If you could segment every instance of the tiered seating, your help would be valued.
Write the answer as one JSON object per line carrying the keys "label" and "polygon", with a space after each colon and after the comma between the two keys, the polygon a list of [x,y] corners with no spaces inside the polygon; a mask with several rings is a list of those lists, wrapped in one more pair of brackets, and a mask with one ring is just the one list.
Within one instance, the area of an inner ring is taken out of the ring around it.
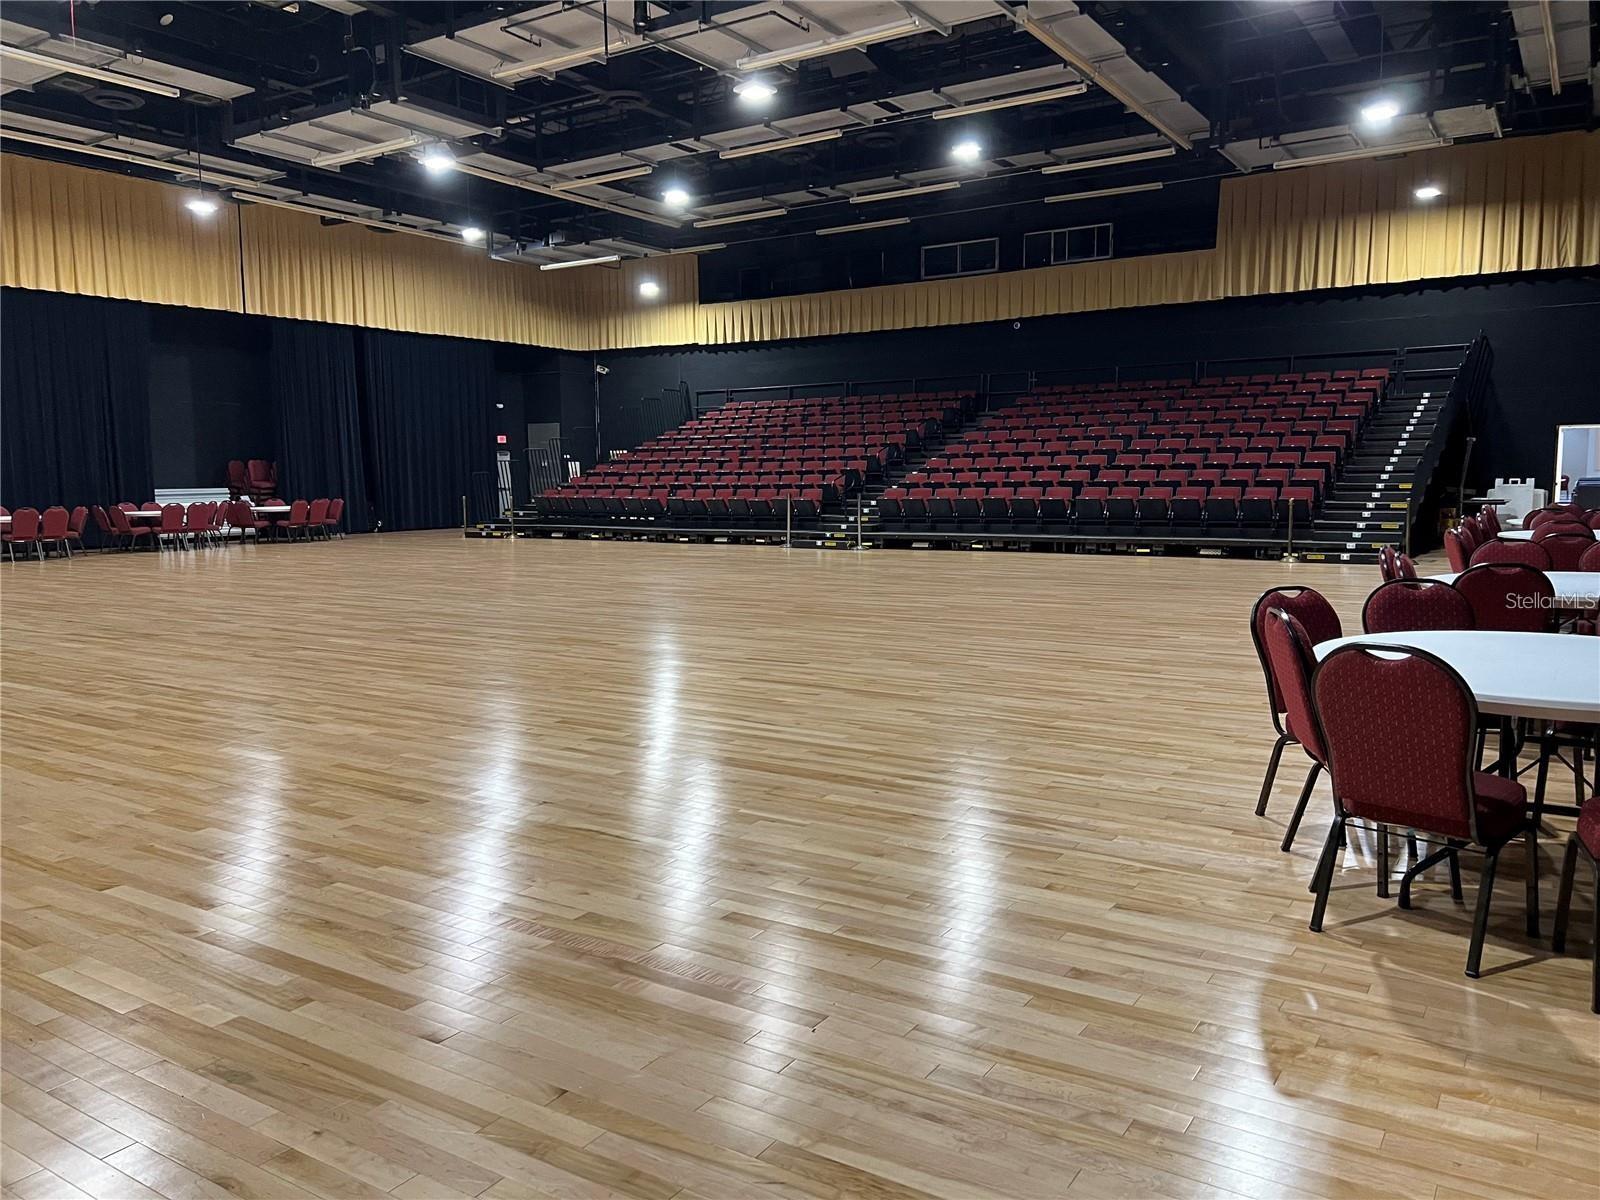
{"label": "tiered seating", "polygon": [[981,419],[968,433],[884,495],[878,508],[886,524],[899,527],[1183,536],[1264,534],[1289,521],[1309,522],[1387,384],[1388,370],[1371,369],[1111,384],[1081,384],[1042,389]]}
{"label": "tiered seating", "polygon": [[928,436],[943,429],[946,419],[958,420],[972,395],[950,391],[911,394],[735,401],[657,437],[621,457],[598,465],[569,485],[542,493],[539,506],[546,515],[587,520],[672,517],[675,524],[754,524],[783,521],[787,501],[796,520],[815,519],[824,504],[874,476]]}

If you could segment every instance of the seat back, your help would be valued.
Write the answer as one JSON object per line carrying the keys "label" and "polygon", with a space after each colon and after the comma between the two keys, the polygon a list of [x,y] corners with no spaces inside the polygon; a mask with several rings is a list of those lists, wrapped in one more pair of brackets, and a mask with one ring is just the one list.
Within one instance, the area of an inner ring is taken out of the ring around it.
{"label": "seat back", "polygon": [[330,502],[327,498],[318,498],[313,500],[309,508],[308,518],[310,523],[316,525],[322,525],[327,519]]}
{"label": "seat back", "polygon": [[41,520],[39,512],[31,507],[22,507],[13,512],[9,536],[16,540],[29,540],[39,536]]}
{"label": "seat back", "polygon": [[1587,548],[1580,557],[1578,569],[1585,572],[1600,572],[1600,540],[1596,540],[1594,544]]}
{"label": "seat back", "polygon": [[1398,567],[1398,557],[1394,548],[1388,545],[1384,545],[1379,548],[1378,555],[1378,561],[1382,581],[1387,582],[1399,578]]}
{"label": "seat back", "polygon": [[1337,806],[1348,816],[1455,837],[1478,840],[1472,777],[1477,720],[1476,701],[1459,675],[1439,658],[1416,649],[1353,645],[1337,648],[1318,667],[1312,681],[1312,696]]}
{"label": "seat back", "polygon": [[163,533],[181,533],[185,531],[184,526],[185,509],[181,504],[172,503],[160,507],[161,517],[158,530]]}
{"label": "seat back", "polygon": [[210,522],[210,513],[205,502],[193,502],[187,506],[185,525],[186,530],[190,532],[201,532],[209,530]]}
{"label": "seat back", "polygon": [[325,524],[336,526],[341,522],[345,502],[343,498],[332,498],[329,503],[329,507],[326,515]]}
{"label": "seat back", "polygon": [[1555,589],[1547,574],[1533,567],[1512,563],[1482,563],[1458,576],[1451,585],[1466,598],[1472,610],[1475,629],[1521,632],[1545,632],[1549,630],[1554,611]]}
{"label": "seat back", "polygon": [[297,526],[307,524],[309,512],[309,503],[303,499],[296,499],[291,503],[288,518],[288,524]]}
{"label": "seat back", "polygon": [[1317,664],[1308,633],[1297,619],[1281,608],[1272,608],[1267,611],[1263,633],[1265,658],[1282,701],[1285,727],[1315,761],[1322,762],[1324,758],[1310,690],[1311,679]]}
{"label": "seat back", "polygon": [[103,534],[110,534],[116,532],[106,509],[99,504],[92,506],[92,512],[98,531]]}
{"label": "seat back", "polygon": [[1398,578],[1414,580],[1418,578],[1414,563],[1408,554],[1401,552],[1397,557],[1396,563]]}
{"label": "seat back", "polygon": [[1582,535],[1560,535],[1546,538],[1536,543],[1549,555],[1552,571],[1576,571],[1580,569],[1579,564],[1584,554],[1597,543],[1592,533],[1587,532]]}
{"label": "seat back", "polygon": [[1502,563],[1518,564],[1541,570],[1550,569],[1550,557],[1542,546],[1532,541],[1512,541],[1492,540],[1476,548],[1471,555],[1471,565]]}
{"label": "seat back", "polygon": [[79,505],[74,507],[71,511],[69,519],[69,531],[75,535],[81,535],[87,523],[88,517],[88,510],[86,506]]}
{"label": "seat back", "polygon": [[1449,584],[1435,580],[1420,579],[1412,580],[1403,579],[1384,583],[1369,596],[1363,608],[1363,630],[1368,633],[1408,632],[1422,630],[1469,630],[1474,628],[1473,611],[1466,598]]}
{"label": "seat back", "polygon": [[1270,589],[1262,594],[1252,607],[1250,618],[1251,635],[1265,679],[1271,711],[1275,724],[1285,708],[1282,691],[1275,679],[1272,664],[1267,653],[1265,633],[1269,616],[1274,608],[1293,617],[1313,648],[1316,644],[1342,636],[1342,626],[1337,613],[1322,594],[1308,587],[1289,586]]}
{"label": "seat back", "polygon": [[64,538],[67,534],[69,529],[69,515],[66,509],[60,506],[51,506],[43,512],[40,536],[47,540]]}
{"label": "seat back", "polygon": [[1461,534],[1455,529],[1445,531],[1444,542],[1447,556],[1452,572],[1464,572],[1470,565],[1470,552]]}

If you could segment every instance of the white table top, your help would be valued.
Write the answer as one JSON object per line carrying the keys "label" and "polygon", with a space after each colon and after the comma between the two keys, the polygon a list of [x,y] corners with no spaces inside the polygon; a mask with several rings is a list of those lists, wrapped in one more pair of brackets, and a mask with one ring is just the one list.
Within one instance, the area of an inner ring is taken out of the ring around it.
{"label": "white table top", "polygon": [[0,515],[0,525],[10,526],[12,519],[10,515]]}
{"label": "white table top", "polygon": [[263,506],[257,505],[252,505],[252,510],[258,514],[287,514],[292,510],[290,505]]}
{"label": "white table top", "polygon": [[[1564,607],[1586,607],[1600,600],[1600,572],[1566,571],[1544,571],[1545,576],[1550,579],[1555,590],[1558,604]],[[1452,583],[1461,576],[1457,573],[1445,573],[1428,576],[1428,578],[1446,583]]]}
{"label": "white table top", "polygon": [[1600,724],[1600,636],[1484,631],[1414,631],[1345,637],[1320,643],[1314,648],[1319,661],[1337,647],[1355,643],[1413,647],[1436,655],[1457,670],[1474,694],[1481,712],[1497,714]]}
{"label": "white table top", "polygon": [[160,520],[163,514],[158,510],[124,510],[126,516],[132,520]]}
{"label": "white table top", "polygon": [[[1497,535],[1500,539],[1511,541],[1532,541],[1535,531],[1530,529],[1515,529],[1513,530],[1503,530]],[[1600,539],[1600,530],[1590,530],[1596,539]]]}

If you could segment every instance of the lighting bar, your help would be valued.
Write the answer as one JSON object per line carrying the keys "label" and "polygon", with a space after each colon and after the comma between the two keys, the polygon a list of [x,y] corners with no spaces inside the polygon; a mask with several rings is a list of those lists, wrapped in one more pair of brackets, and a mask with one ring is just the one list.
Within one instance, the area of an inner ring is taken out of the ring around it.
{"label": "lighting bar", "polygon": [[817,143],[839,139],[842,135],[842,130],[834,129],[819,132],[733,148],[719,151],[719,159],[735,159]]}
{"label": "lighting bar", "polygon": [[19,47],[0,45],[0,56],[62,72],[81,76],[171,98],[178,98],[182,93],[177,87],[98,67],[57,58]]}
{"label": "lighting bar", "polygon": [[1302,167],[1365,159],[1390,155],[1399,155],[1429,149],[1447,147],[1453,144],[1453,139],[1443,138],[1382,146],[1310,156],[1277,160],[1272,165],[1275,170]]}
{"label": "lighting bar", "polygon": [[458,160],[456,166],[458,172],[513,187],[611,212],[638,220],[673,228],[680,228],[682,224],[680,220],[635,210],[605,200],[585,196],[573,190],[558,191],[554,185],[538,183],[527,179],[501,174]]}
{"label": "lighting bar", "polygon": [[865,223],[844,225],[819,229],[814,232],[819,236],[825,236],[865,231],[905,225],[910,223],[910,218],[903,216],[895,218]]}
{"label": "lighting bar", "polygon": [[389,140],[364,145],[348,150],[320,154],[310,159],[310,165],[319,168],[334,168],[352,163],[381,157],[391,153],[412,148],[433,139],[420,133],[415,132]]}
{"label": "lighting bar", "polygon": [[251,203],[305,213],[329,220],[353,224],[388,232],[397,232],[430,238],[459,246],[464,243],[458,236],[411,226],[395,222],[365,217],[303,203],[256,195],[236,191],[232,193],[236,199]]}
{"label": "lighting bar", "polygon": [[1170,145],[1122,155],[1092,159],[1068,161],[1041,168],[1040,173],[1046,175],[1115,166],[1171,157],[1177,153],[1176,147]]}
{"label": "lighting bar", "polygon": [[614,52],[631,48],[631,44],[625,41],[609,46],[604,45],[577,49],[554,58],[532,63],[505,64],[488,72],[491,79],[500,82],[520,80],[534,74],[551,73],[567,67],[580,65]]}
{"label": "lighting bar", "polygon": [[783,207],[774,207],[756,211],[697,220],[692,223],[695,228],[707,228],[760,220],[786,215],[790,211]]}
{"label": "lighting bar", "polygon": [[673,255],[697,253],[708,253],[727,248],[728,243],[711,243],[700,245],[670,249],[664,252],[669,256]]}
{"label": "lighting bar", "polygon": [[594,257],[539,264],[539,271],[547,271],[612,263],[620,261],[622,256],[618,253]]}
{"label": "lighting bar", "polygon": [[[181,178],[199,177],[203,168],[171,160],[157,159],[92,143],[83,143],[24,130],[0,128],[0,141],[13,140],[169,172]],[[258,186],[269,181],[265,179],[231,176],[223,172],[204,168],[206,181],[231,186]],[[280,177],[280,172],[269,178]]]}
{"label": "lighting bar", "polygon": [[1084,94],[1087,90],[1087,84],[1080,82],[1072,84],[1034,92],[965,104],[932,112],[932,119],[937,120],[951,119],[969,115],[1027,105]]}
{"label": "lighting bar", "polygon": [[774,50],[738,59],[736,65],[742,72],[776,66],[881,42],[923,31],[929,26],[913,16],[898,21],[852,33],[842,34],[786,48]]}
{"label": "lighting bar", "polygon": [[1108,197],[1161,190],[1165,186],[1161,181],[1148,183],[1069,193],[1046,197],[1044,203],[1055,203]]}
{"label": "lighting bar", "polygon": [[600,185],[642,177],[653,173],[655,168],[653,164],[644,164],[590,176],[560,181],[548,185],[552,191],[559,192]]}
{"label": "lighting bar", "polygon": [[853,196],[849,199],[851,204],[862,204],[884,200],[899,199],[954,190],[961,186],[961,181],[950,181],[939,183],[916,186],[890,191]]}

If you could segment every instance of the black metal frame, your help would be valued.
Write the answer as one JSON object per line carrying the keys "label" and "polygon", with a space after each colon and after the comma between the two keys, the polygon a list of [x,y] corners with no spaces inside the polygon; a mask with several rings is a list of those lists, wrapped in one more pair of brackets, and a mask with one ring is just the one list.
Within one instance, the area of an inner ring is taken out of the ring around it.
{"label": "black metal frame", "polygon": [[[1262,593],[1252,605],[1250,616],[1251,637],[1263,674],[1271,718],[1278,736],[1273,748],[1255,811],[1257,816],[1264,816],[1284,748],[1290,743],[1301,744],[1288,730],[1274,696],[1274,678],[1266,650],[1260,638],[1258,618],[1261,607],[1270,595],[1298,595],[1315,590],[1305,586],[1292,585],[1287,587],[1274,587]],[[1291,845],[1322,764],[1314,760],[1281,847],[1286,853]],[[1290,633],[1298,648],[1298,639],[1290,627]]]}
{"label": "black metal frame", "polygon": [[1595,886],[1592,917],[1591,961],[1591,1012],[1600,1013],[1600,863],[1575,832],[1569,836],[1564,855],[1552,936],[1552,951],[1557,954],[1565,953],[1566,935],[1577,859],[1580,853],[1588,861]]}

